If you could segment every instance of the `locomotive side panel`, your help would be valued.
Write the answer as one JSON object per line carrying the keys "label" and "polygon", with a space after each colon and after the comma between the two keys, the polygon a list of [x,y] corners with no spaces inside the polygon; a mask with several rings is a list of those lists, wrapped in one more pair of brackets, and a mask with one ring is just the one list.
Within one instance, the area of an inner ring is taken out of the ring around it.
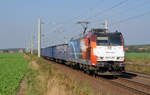
{"label": "locomotive side panel", "polygon": [[85,38],[80,38],[75,40],[71,40],[68,45],[68,60],[71,61],[82,64],[86,64],[89,65],[90,63],[90,61],[88,57],[87,58],[88,53],[87,55],[88,45],[88,38],[84,37]]}
{"label": "locomotive side panel", "polygon": [[91,35],[90,40],[90,44],[91,50],[90,48],[91,52],[90,53],[91,65],[96,66],[97,62],[97,57],[94,53],[94,49],[96,48],[96,37],[93,33],[93,35]]}
{"label": "locomotive side panel", "polygon": [[86,60],[87,60],[87,51],[89,46],[88,45],[88,39],[85,37],[81,39],[80,42],[81,55],[82,56],[81,59]]}
{"label": "locomotive side panel", "polygon": [[71,61],[75,62],[79,61],[80,58],[81,60],[81,53],[80,44],[80,40],[79,39],[77,40],[73,40],[69,42],[67,51],[68,55],[67,53],[68,57],[68,60]]}

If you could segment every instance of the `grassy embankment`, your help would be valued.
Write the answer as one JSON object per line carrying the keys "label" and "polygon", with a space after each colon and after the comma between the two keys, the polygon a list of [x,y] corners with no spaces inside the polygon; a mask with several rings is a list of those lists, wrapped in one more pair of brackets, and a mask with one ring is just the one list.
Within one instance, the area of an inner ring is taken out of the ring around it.
{"label": "grassy embankment", "polygon": [[127,64],[126,70],[131,71],[140,72],[150,74],[150,53],[126,53],[126,61],[127,63],[131,63],[132,64]]}
{"label": "grassy embankment", "polygon": [[38,58],[34,56],[29,55],[31,56],[26,56],[29,62],[27,72],[23,83],[25,84],[27,88],[20,88],[19,95],[93,95],[93,92],[86,81],[81,83],[78,83],[74,78],[72,75],[65,75],[65,74],[54,67],[53,64],[52,64],[45,60],[41,58]]}
{"label": "grassy embankment", "polygon": [[27,69],[27,62],[24,58],[24,54],[12,54],[4,53],[0,53],[0,95],[15,95],[16,92],[20,84],[21,80],[22,80]]}

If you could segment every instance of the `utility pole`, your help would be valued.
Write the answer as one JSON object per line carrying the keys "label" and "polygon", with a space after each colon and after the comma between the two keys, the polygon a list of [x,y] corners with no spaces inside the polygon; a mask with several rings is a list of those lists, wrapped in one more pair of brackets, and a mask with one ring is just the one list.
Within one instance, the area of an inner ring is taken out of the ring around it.
{"label": "utility pole", "polygon": [[25,51],[27,54],[27,44],[25,40]]}
{"label": "utility pole", "polygon": [[105,25],[106,33],[108,33],[108,22],[109,21],[105,20]]}
{"label": "utility pole", "polygon": [[33,24],[33,35],[31,45],[31,54],[34,54],[34,47],[35,35],[35,28]]}
{"label": "utility pole", "polygon": [[28,44],[28,53],[31,53],[31,41],[29,39]]}
{"label": "utility pole", "polygon": [[38,57],[42,56],[41,55],[41,20],[39,18],[38,23]]}
{"label": "utility pole", "polygon": [[32,37],[31,46],[31,54],[33,54],[34,46],[34,41]]}

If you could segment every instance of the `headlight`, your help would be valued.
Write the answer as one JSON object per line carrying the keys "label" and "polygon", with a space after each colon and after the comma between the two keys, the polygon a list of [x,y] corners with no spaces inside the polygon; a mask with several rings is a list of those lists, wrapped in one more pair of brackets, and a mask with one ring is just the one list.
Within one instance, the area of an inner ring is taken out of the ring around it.
{"label": "headlight", "polygon": [[103,60],[105,58],[103,57],[97,57],[98,60]]}
{"label": "headlight", "polygon": [[103,59],[105,57],[100,57],[100,59]]}
{"label": "headlight", "polygon": [[124,57],[120,56],[122,57],[117,57],[117,60],[122,59],[124,59]]}
{"label": "headlight", "polygon": [[117,59],[120,59],[120,57],[117,57]]}

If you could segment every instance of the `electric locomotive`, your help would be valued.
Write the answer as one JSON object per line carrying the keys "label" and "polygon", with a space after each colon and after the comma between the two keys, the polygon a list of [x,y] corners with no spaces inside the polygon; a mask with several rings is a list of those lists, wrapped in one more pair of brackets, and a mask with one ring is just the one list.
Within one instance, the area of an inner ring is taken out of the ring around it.
{"label": "electric locomotive", "polygon": [[80,67],[81,69],[90,71],[99,72],[121,72],[125,71],[125,55],[124,44],[124,40],[123,36],[121,32],[107,32],[107,29],[92,29],[90,32],[89,30],[87,34],[84,34],[77,38],[73,38],[69,41],[68,46],[67,53],[68,59],[67,57],[67,62],[70,62],[70,64],[74,64]]}

